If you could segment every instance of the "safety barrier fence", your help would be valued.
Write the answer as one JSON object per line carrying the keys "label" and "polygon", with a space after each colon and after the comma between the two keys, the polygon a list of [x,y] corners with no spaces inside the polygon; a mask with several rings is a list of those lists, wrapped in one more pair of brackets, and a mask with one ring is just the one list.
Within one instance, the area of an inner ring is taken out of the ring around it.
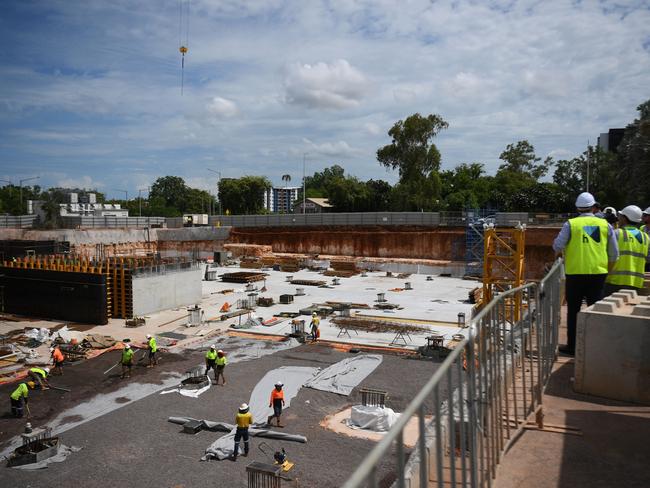
{"label": "safety barrier fence", "polygon": [[[490,224],[505,227],[513,227],[520,224],[533,225],[557,225],[565,221],[567,217],[563,215],[549,214],[531,214],[524,212],[498,212],[488,217],[479,219],[474,212],[456,211],[443,211],[439,212],[374,212],[340,213],[284,214],[244,215],[217,215],[208,217],[208,226],[213,227],[281,227],[304,226],[424,226],[438,227],[466,226],[471,223]],[[183,217],[166,218],[166,227],[171,228],[184,227]]]}
{"label": "safety barrier fence", "polygon": [[[543,394],[556,356],[561,301],[562,263],[559,259],[540,283],[531,283],[508,291],[496,297],[472,319],[467,337],[456,346],[405,410],[392,428],[374,448],[343,487],[351,488],[387,486],[391,483],[399,488],[463,486],[481,487],[493,485],[497,467],[510,444],[534,417],[540,423],[543,419],[541,412]],[[417,421],[418,438],[413,449],[405,448],[405,428],[414,417]],[[522,313],[517,317],[517,302]]]}
{"label": "safety barrier fence", "polygon": [[16,216],[4,215],[0,215],[0,228],[32,228],[34,225],[36,219],[36,215],[26,215]]}
{"label": "safety barrier fence", "polygon": [[135,228],[162,227],[165,223],[165,217],[116,217],[106,216],[102,217],[88,216],[67,216],[61,218],[63,228]]}

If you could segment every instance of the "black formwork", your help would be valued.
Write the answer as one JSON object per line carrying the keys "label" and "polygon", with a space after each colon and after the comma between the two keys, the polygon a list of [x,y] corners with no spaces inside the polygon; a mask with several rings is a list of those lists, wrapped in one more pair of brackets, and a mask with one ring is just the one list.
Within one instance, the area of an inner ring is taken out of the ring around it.
{"label": "black formwork", "polygon": [[69,252],[70,248],[69,242],[50,240],[0,240],[0,261],[7,260],[14,258],[22,258],[31,255],[39,256],[40,255],[49,255]]}
{"label": "black formwork", "polygon": [[106,276],[101,274],[0,267],[0,300],[4,308],[4,312],[27,316],[103,325],[108,322]]}

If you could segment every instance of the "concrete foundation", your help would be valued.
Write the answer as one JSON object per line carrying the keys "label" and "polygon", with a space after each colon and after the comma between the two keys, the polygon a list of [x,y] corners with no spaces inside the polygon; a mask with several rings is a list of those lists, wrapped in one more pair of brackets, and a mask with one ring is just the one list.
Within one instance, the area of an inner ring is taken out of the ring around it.
{"label": "concrete foundation", "polygon": [[134,276],[132,280],[133,306],[133,314],[138,317],[163,310],[200,303],[202,296],[202,272],[200,268],[194,268],[189,270],[176,271],[163,274],[141,275]]}
{"label": "concrete foundation", "polygon": [[574,389],[578,392],[618,400],[650,404],[650,338],[650,300],[646,297],[638,297],[634,291],[621,291],[596,303],[579,314],[578,319],[576,342],[575,377]]}

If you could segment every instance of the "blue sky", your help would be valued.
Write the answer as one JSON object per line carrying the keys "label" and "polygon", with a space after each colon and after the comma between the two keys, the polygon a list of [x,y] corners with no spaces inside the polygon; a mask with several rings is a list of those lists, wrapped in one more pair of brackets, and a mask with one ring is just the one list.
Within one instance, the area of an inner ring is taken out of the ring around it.
{"label": "blue sky", "polygon": [[387,132],[394,122],[415,112],[440,114],[450,125],[436,140],[446,169],[464,162],[483,162],[490,174],[499,166],[498,156],[508,143],[528,138],[540,156],[574,157],[607,128],[624,126],[636,116],[635,107],[650,97],[650,1],[547,1],[301,0],[189,0],[190,11],[184,94],[180,91],[179,0],[3,0],[0,18],[0,41],[3,46],[0,68],[0,178],[13,181],[37,175],[41,185],[95,188],[117,198],[124,195],[114,189],[128,189],[131,197],[164,174],[182,175],[191,186],[214,190],[217,176],[206,168],[220,171],[224,177],[265,174],[277,185],[285,172],[299,185],[305,153],[308,175],[336,162],[361,179],[382,178],[394,183],[396,175],[380,167],[375,158],[376,149],[389,142]]}

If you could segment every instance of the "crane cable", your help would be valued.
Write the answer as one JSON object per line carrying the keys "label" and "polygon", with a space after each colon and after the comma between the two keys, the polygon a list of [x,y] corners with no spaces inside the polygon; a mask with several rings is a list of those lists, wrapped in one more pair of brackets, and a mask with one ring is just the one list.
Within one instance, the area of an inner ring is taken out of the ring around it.
{"label": "crane cable", "polygon": [[[181,95],[183,95],[184,89],[184,63],[185,55],[188,51],[189,41],[189,28],[190,6],[190,0],[179,0],[179,51],[182,55],[181,64]],[[183,43],[183,33],[185,38]]]}

